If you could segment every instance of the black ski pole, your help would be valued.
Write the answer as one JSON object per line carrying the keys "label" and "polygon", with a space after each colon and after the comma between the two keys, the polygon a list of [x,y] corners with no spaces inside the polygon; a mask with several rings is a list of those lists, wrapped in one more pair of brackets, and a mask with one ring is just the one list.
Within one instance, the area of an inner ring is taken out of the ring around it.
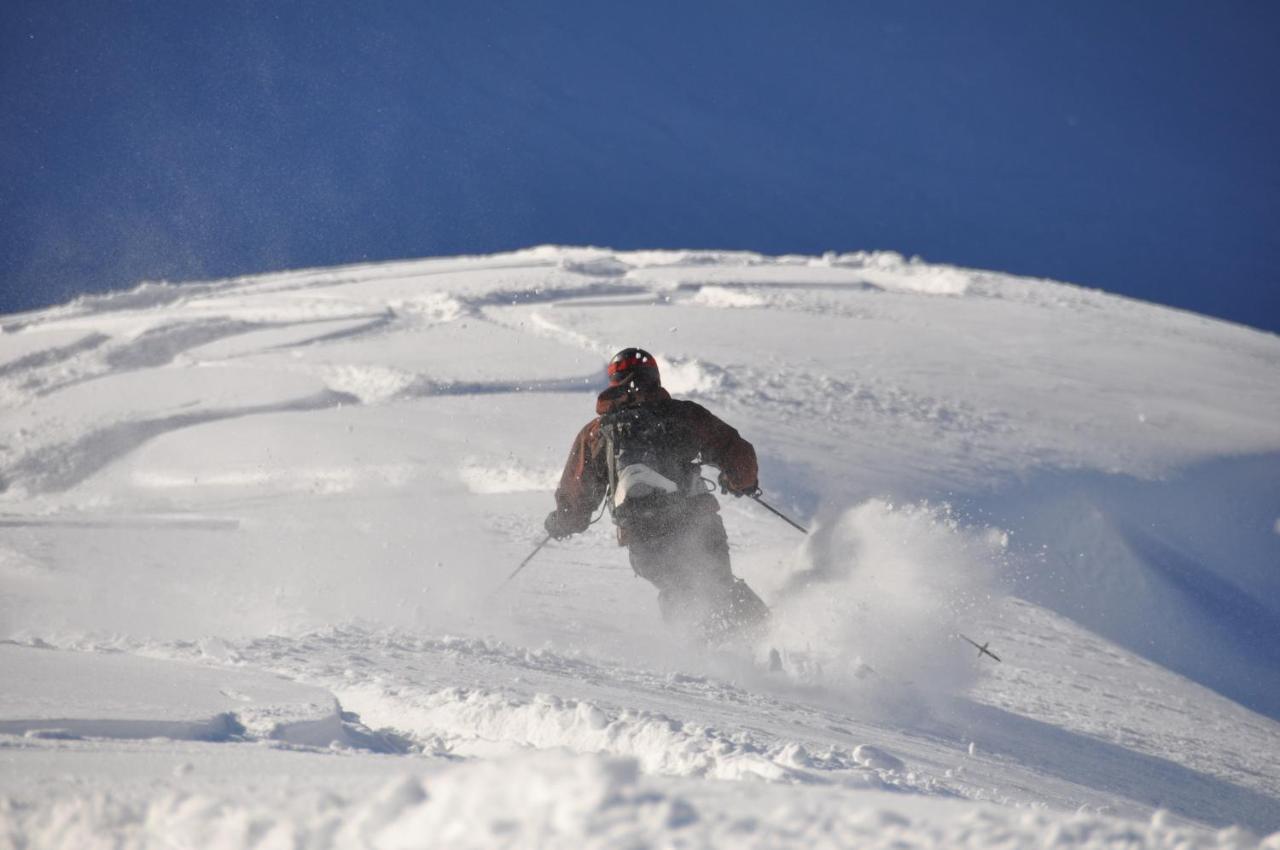
{"label": "black ski pole", "polygon": [[979,645],[976,641],[961,633],[957,633],[959,637],[973,646],[978,649],[978,658],[980,659],[983,655],[987,655],[997,662],[1002,662],[999,657],[989,650],[989,641]]}
{"label": "black ski pole", "polygon": [[755,501],[780,518],[798,530],[807,535],[808,530],[763,500],[759,494],[753,494],[752,497]]}
{"label": "black ski pole", "polygon": [[553,537],[549,534],[543,538],[499,587],[505,587],[533,558]]}

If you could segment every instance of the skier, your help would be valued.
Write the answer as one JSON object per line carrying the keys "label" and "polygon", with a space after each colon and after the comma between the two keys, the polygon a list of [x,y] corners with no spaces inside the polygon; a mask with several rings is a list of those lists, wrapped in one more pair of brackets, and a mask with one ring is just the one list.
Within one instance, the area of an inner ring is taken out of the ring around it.
{"label": "skier", "polygon": [[607,497],[620,545],[627,546],[633,571],[656,586],[663,620],[714,646],[762,635],[770,610],[750,587],[732,573],[728,543],[717,500],[700,474],[702,462],[718,467],[721,490],[738,496],[759,494],[755,450],[737,431],[694,402],[673,399],[661,385],[658,363],[643,349],[627,348],[617,353],[608,364],[609,387],[597,397],[596,416],[576,437],[555,495],[557,506],[546,518],[545,529],[556,540],[585,530],[601,501]]}

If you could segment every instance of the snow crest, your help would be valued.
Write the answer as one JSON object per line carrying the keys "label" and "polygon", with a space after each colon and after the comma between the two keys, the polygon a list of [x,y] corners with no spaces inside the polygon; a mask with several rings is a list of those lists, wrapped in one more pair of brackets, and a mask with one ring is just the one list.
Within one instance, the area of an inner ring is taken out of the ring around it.
{"label": "snow crest", "polygon": [[365,404],[379,404],[395,398],[415,383],[417,376],[395,368],[376,366],[343,365],[326,368],[323,372],[323,378],[327,387],[334,392],[347,394],[355,397]]}
{"label": "snow crest", "polygon": [[956,267],[925,263],[918,258],[907,259],[895,252],[870,252],[863,251],[842,255],[827,255],[823,260],[831,266],[861,269],[866,280],[876,286],[888,290],[930,295],[964,295],[968,289],[972,273]]}
{"label": "snow crest", "polygon": [[177,790],[174,779],[142,801],[122,788],[65,798],[39,809],[0,796],[0,821],[31,841],[25,845],[56,850],[109,846],[130,850],[160,847],[197,847],[207,850],[278,848],[401,850],[420,847],[483,850],[538,847],[550,850],[606,850],[619,847],[804,847],[822,850],[856,846],[877,850],[912,850],[941,847],[1053,847],[1093,850],[1108,848],[1199,850],[1277,850],[1280,832],[1262,841],[1240,829],[1206,831],[1175,824],[1160,810],[1145,822],[1120,820],[1086,812],[1067,814],[986,806],[969,808],[917,802],[905,795],[870,794],[860,807],[829,795],[803,799],[787,793],[761,809],[759,797],[721,786],[698,789],[653,785],[638,772],[635,760],[549,752],[446,767],[426,774],[405,773],[381,784],[344,792],[258,790],[237,795]]}
{"label": "snow crest", "polygon": [[565,699],[543,692],[528,698],[481,689],[453,688],[432,692],[364,685],[341,690],[340,700],[368,722],[434,741],[436,748],[463,756],[490,756],[526,748],[565,749],[581,753],[601,753],[634,759],[646,773],[727,780],[753,779],[789,783],[826,782],[815,770],[843,770],[842,783],[856,787],[889,788],[900,783],[901,761],[887,757],[874,764],[836,746],[816,756],[797,744],[781,741],[765,746],[744,732],[730,733],[638,709],[610,710],[586,700]]}
{"label": "snow crest", "polygon": [[689,303],[708,308],[747,308],[760,307],[767,303],[765,299],[759,295],[754,293],[732,288],[716,286],[704,286],[690,299]]}

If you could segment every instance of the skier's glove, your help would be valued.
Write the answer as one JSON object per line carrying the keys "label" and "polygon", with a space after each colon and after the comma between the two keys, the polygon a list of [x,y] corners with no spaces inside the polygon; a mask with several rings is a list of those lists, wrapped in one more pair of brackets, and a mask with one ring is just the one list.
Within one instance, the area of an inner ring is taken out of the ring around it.
{"label": "skier's glove", "polygon": [[549,513],[544,522],[544,527],[550,537],[559,540],[567,537],[575,532],[567,527],[563,524],[564,516],[556,509]]}
{"label": "skier's glove", "polygon": [[719,476],[718,481],[722,494],[726,493],[731,494],[735,497],[747,496],[753,498],[759,496],[762,492],[757,483],[754,482],[746,487],[734,487],[725,472],[721,472]]}

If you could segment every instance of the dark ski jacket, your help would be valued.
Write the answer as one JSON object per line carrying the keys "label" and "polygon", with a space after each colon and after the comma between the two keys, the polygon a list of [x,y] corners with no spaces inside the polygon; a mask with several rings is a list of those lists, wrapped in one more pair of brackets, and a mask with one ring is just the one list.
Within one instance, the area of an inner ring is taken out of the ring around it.
{"label": "dark ski jacket", "polygon": [[[567,531],[576,533],[586,529],[593,514],[608,492],[608,460],[605,456],[606,442],[600,431],[600,416],[633,404],[656,405],[664,415],[675,417],[687,427],[697,444],[695,448],[703,462],[720,468],[730,489],[737,491],[753,488],[757,485],[758,469],[754,447],[733,428],[695,402],[674,399],[661,387],[611,387],[599,395],[596,406],[597,417],[581,429],[574,442],[555,495],[561,526]],[[715,513],[719,508],[715,495],[708,492],[688,497],[690,512]],[[628,541],[623,529],[619,529],[619,543],[625,546]]]}

